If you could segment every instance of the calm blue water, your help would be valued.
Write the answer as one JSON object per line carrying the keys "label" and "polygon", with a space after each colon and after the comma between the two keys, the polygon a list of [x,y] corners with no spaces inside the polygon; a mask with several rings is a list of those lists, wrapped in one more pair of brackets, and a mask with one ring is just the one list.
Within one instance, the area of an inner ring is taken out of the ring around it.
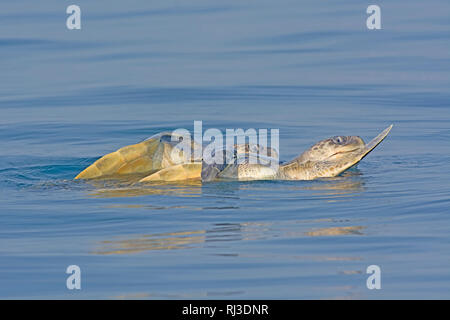
{"label": "calm blue water", "polygon": [[[381,298],[450,298],[450,26],[448,1],[377,1],[382,10],[382,30],[366,30],[367,4],[356,1],[321,3],[314,1],[98,1],[76,0],[82,11],[82,30],[68,31],[65,26],[67,2],[50,0],[4,2],[0,10],[0,298],[208,298],[221,299],[262,298],[376,299]],[[280,128],[280,158],[288,161],[319,140],[336,135],[360,135],[367,141],[393,122],[395,126],[386,140],[358,165],[338,178],[306,182],[226,182],[203,184],[154,185],[137,188],[126,184],[74,182],[73,177],[98,157],[159,132],[179,128],[193,129],[193,120],[202,120],[205,128]],[[66,268],[73,263],[82,269],[82,290],[72,292],[66,288]],[[382,269],[382,290],[366,289],[366,268],[374,263]]]}

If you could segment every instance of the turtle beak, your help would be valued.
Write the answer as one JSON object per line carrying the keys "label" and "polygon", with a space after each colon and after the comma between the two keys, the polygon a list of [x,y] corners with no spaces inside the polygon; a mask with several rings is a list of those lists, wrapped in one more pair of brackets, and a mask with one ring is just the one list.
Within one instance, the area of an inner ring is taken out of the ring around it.
{"label": "turtle beak", "polygon": [[384,130],[378,135],[368,143],[367,143],[361,151],[359,162],[362,159],[369,153],[378,145],[384,140],[389,133],[393,126],[393,124],[392,123],[389,127]]}
{"label": "turtle beak", "polygon": [[393,124],[383,131],[377,136],[368,143],[363,146],[352,152],[348,152],[348,155],[344,156],[342,160],[338,160],[338,165],[332,167],[336,168],[330,176],[335,176],[339,174],[358,163],[369,153],[378,145],[384,140],[390,131],[393,126]]}

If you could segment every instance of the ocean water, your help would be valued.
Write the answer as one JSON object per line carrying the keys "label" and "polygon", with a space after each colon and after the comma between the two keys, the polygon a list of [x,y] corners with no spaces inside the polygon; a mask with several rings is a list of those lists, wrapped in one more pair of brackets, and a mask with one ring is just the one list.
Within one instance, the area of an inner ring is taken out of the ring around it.
{"label": "ocean water", "polygon": [[[82,30],[66,29],[66,7],[72,3],[53,0],[36,1],[3,2],[0,21],[0,298],[138,299],[387,299],[450,298],[450,8],[449,1],[380,1],[382,30],[366,29],[367,3],[352,0],[343,2],[292,1],[98,1],[76,0],[82,11]],[[336,135],[360,135],[366,142],[393,122],[394,126],[388,138],[357,166],[338,177],[313,181],[272,181],[158,184],[138,187],[124,183],[73,181],[75,175],[101,156],[126,145],[137,143],[160,131],[182,128],[193,130],[193,120],[202,120],[205,128],[279,128],[281,160],[290,160],[319,140]],[[66,267],[77,264],[81,270],[81,290],[66,289]],[[381,270],[381,290],[368,290],[366,268],[377,264]]]}

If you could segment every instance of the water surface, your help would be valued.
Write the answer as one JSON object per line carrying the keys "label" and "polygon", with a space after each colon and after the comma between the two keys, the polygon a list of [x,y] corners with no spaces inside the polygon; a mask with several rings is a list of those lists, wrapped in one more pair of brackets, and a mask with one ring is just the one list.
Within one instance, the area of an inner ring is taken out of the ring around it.
{"label": "water surface", "polygon": [[[449,4],[445,1],[378,2],[382,9],[382,30],[370,31],[365,28],[366,5],[358,1],[319,4],[315,1],[176,1],[144,2],[77,1],[82,10],[82,30],[70,31],[65,28],[65,4],[55,0],[35,1],[7,2],[0,13],[0,298],[146,298],[153,299],[204,298],[225,299],[264,298],[302,299],[450,298],[450,185],[450,40]],[[290,160],[317,141],[335,135],[360,135],[366,142],[393,122],[395,126],[388,138],[357,166],[338,177],[313,181],[273,181],[160,184],[138,187],[124,183],[72,181],[74,176],[97,158],[120,147],[140,141],[160,131],[181,128],[193,129],[193,120],[202,120],[205,128],[279,128],[281,160]],[[82,290],[70,292],[66,287],[66,268],[73,263],[82,269]],[[374,263],[382,269],[382,290],[366,289],[366,268]]]}

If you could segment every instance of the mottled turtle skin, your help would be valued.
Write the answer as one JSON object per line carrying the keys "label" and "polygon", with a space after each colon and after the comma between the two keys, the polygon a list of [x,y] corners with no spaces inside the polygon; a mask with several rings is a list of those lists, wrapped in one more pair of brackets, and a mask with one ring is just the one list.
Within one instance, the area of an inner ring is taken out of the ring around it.
{"label": "mottled turtle skin", "polygon": [[333,177],[338,175],[359,162],[380,143],[381,143],[391,130],[392,124],[367,144],[358,136],[337,136],[320,141],[291,161],[274,166],[267,164],[253,163],[245,160],[256,154],[265,156],[268,163],[278,158],[277,150],[256,145],[235,145],[233,156],[226,164],[212,164],[196,154],[195,149],[199,147],[194,141],[190,142],[191,150],[190,155],[178,147],[182,137],[173,132],[165,132],[155,135],[140,143],[124,147],[100,158],[76,176],[75,179],[101,179],[141,175],[140,182],[163,181],[180,181],[194,179],[209,181],[220,179],[253,180],[311,180],[323,177]]}

